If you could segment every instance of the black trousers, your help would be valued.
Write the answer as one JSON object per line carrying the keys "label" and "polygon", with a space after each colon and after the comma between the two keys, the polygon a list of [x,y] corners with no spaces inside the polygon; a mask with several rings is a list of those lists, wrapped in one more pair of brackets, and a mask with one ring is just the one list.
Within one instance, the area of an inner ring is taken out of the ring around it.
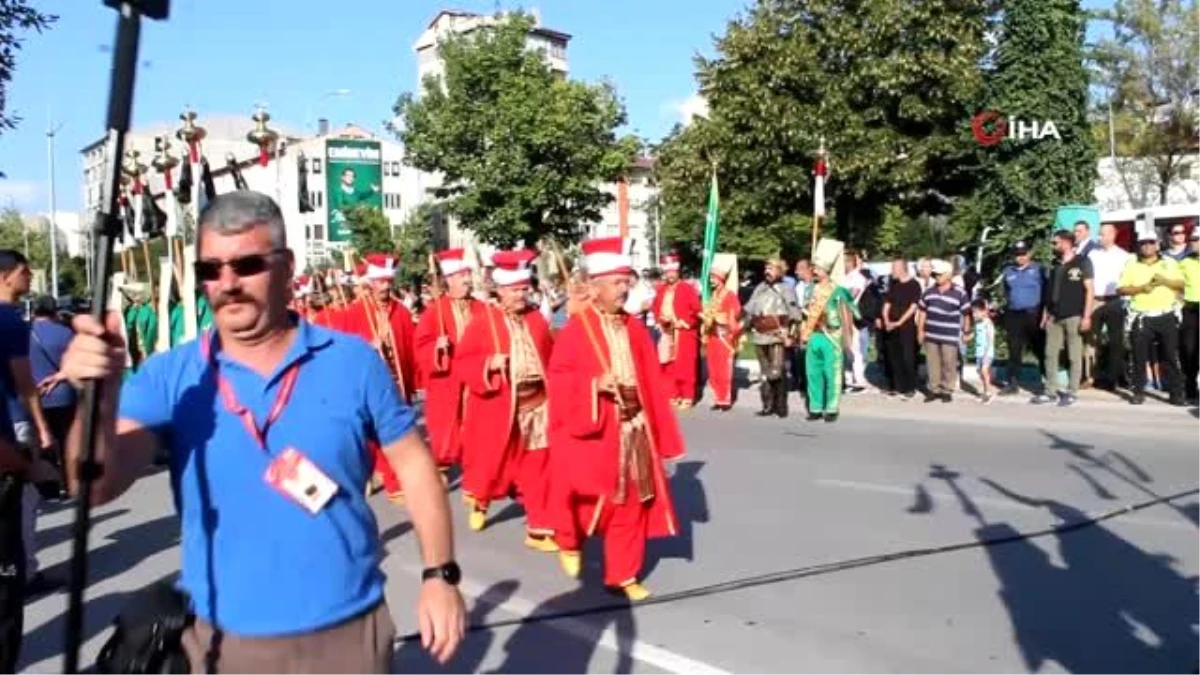
{"label": "black trousers", "polygon": [[[1126,314],[1124,305],[1120,298],[1115,297],[1101,301],[1092,312],[1092,334],[1097,336],[1097,366],[1092,378],[1116,387],[1121,385],[1127,380],[1125,346],[1125,326]],[[1103,340],[1098,339],[1103,334]],[[1103,355],[1103,359],[1098,358]]]}
{"label": "black trousers", "polygon": [[1183,380],[1184,395],[1191,400],[1198,397],[1197,377],[1200,372],[1200,324],[1200,303],[1189,302],[1183,307],[1180,334],[1180,351]]}
{"label": "black trousers", "polygon": [[794,346],[788,350],[789,364],[790,384],[791,388],[800,392],[802,396],[807,396],[807,376],[805,356],[806,353],[804,349],[798,346]]}
{"label": "black trousers", "polygon": [[918,388],[917,366],[918,347],[917,342],[917,333],[915,325],[910,321],[900,328],[885,333],[884,344],[889,366],[889,383],[892,390],[902,394],[914,393]]}
{"label": "black trousers", "polygon": [[1008,377],[1007,388],[1016,389],[1026,348],[1031,349],[1037,358],[1040,373],[1045,372],[1044,364],[1045,354],[1045,334],[1040,325],[1042,308],[1024,310],[1010,310],[1005,314],[1004,323],[1009,352],[1008,363]]}
{"label": "black trousers", "polygon": [[[872,328],[872,334],[875,338],[877,359],[882,371],[886,385],[889,390],[895,391],[893,368],[895,367],[887,348],[887,334],[881,326]],[[863,358],[868,358],[865,354]]]}
{"label": "black trousers", "polygon": [[1172,401],[1180,401],[1183,397],[1183,387],[1179,364],[1179,322],[1174,313],[1152,317],[1139,317],[1134,323],[1132,336],[1133,344],[1133,390],[1136,395],[1143,392],[1147,383],[1147,365],[1154,356],[1159,365],[1164,387],[1168,391]]}
{"label": "black trousers", "polygon": [[22,536],[22,492],[24,488],[23,480],[7,474],[0,474],[0,673],[15,673],[22,643],[26,577],[26,560]]}

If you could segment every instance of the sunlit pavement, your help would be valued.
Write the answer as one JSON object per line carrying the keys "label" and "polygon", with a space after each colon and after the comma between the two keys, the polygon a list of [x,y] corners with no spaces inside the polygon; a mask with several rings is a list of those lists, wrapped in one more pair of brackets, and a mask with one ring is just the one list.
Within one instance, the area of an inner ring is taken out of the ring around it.
{"label": "sunlit pavement", "polygon": [[[1032,671],[1191,672],[1197,659],[1197,499],[1193,497],[1127,514],[1088,528],[1027,540],[805,575],[632,609],[515,625],[520,618],[614,604],[600,588],[598,551],[590,551],[582,585],[561,575],[554,556],[524,549],[520,513],[499,505],[487,530],[471,533],[456,492],[453,503],[472,624],[508,623],[473,632],[447,671],[524,672]],[[872,394],[845,398],[838,423],[805,422],[796,396],[789,420],[755,418],[757,392],[743,390],[738,408],[722,415],[701,407],[682,414],[690,455],[674,468],[673,487],[684,536],[652,545],[648,586],[661,595],[866,556],[1013,536],[1196,487],[1200,464],[1198,424],[1192,410],[1088,400],[1071,409],[1043,408],[1006,401],[984,407],[962,397],[953,404],[905,402]],[[177,532],[165,473],[145,477],[123,499],[97,512],[92,538],[92,585],[88,594],[85,663],[91,663],[127,593],[173,573],[178,567]],[[406,515],[379,495],[374,500],[387,550],[388,598],[400,634],[412,632],[420,564]],[[59,671],[66,594],[58,593],[28,603],[23,664],[30,673]],[[40,562],[47,573],[66,577],[71,509],[45,512],[39,523]],[[413,641],[398,644],[397,668],[406,672],[436,670]]]}

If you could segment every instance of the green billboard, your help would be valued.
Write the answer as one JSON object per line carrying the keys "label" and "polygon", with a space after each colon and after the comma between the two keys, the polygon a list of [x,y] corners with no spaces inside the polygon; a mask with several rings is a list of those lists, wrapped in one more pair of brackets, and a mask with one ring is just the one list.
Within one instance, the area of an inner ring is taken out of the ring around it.
{"label": "green billboard", "polygon": [[351,233],[344,214],[355,206],[365,206],[382,210],[382,174],[381,145],[378,141],[349,139],[329,139],[326,143],[326,157],[328,220],[328,242],[344,242],[349,240]]}

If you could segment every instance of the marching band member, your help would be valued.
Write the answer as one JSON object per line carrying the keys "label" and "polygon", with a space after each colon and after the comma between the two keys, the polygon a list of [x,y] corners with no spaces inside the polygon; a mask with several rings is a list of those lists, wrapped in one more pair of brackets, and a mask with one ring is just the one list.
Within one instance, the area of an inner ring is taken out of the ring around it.
{"label": "marching band member", "polygon": [[843,354],[848,342],[853,321],[859,317],[859,311],[849,291],[831,276],[842,268],[842,244],[833,240],[821,240],[812,259],[816,284],[812,290],[801,329],[801,340],[806,352],[806,371],[808,380],[808,420],[823,419],[827,422],[835,422],[839,414],[839,405],[843,382]]}
{"label": "marching band member", "polygon": [[435,296],[422,313],[415,329],[415,357],[424,394],[425,418],[431,449],[444,478],[450,466],[459,462],[461,450],[460,437],[462,394],[462,384],[456,373],[457,347],[471,318],[482,309],[482,303],[471,297],[472,266],[461,248],[441,251],[435,255],[437,271],[446,282],[445,294],[441,293],[437,278],[430,281]]}
{"label": "marching band member", "polygon": [[530,262],[537,256],[530,250],[496,252],[492,277],[499,300],[497,305],[484,306],[464,332],[456,360],[457,371],[465,386],[463,437],[463,490],[471,505],[469,527],[476,532],[484,528],[490,501],[519,493],[527,514],[527,546],[546,552],[557,551],[547,510],[548,464],[548,409],[545,378],[552,345],[548,323],[538,309],[527,302],[531,276]]}
{"label": "marching band member", "polygon": [[649,591],[638,582],[648,539],[676,535],[676,518],[662,461],[683,456],[683,442],[647,327],[622,311],[629,291],[631,262],[619,237],[590,240],[581,244],[592,289],[592,303],[570,319],[557,337],[547,376],[548,383],[552,505],[561,566],[569,576],[579,577],[583,538],[600,535],[604,544],[604,583],[633,600],[647,599]]}
{"label": "marching band member", "polygon": [[736,292],[737,276],[737,257],[730,254],[716,254],[712,262],[709,282],[713,290],[702,316],[702,332],[705,337],[705,351],[708,369],[708,380],[714,396],[712,409],[720,411],[729,411],[733,404],[733,370],[741,334],[740,327],[741,306]]}
{"label": "marching band member", "polygon": [[670,403],[680,409],[687,409],[694,405],[699,354],[700,316],[703,309],[699,293],[691,283],[681,283],[680,270],[680,260],[678,254],[667,254],[663,258],[661,267],[664,275],[664,280],[655,297],[652,310],[663,335],[658,342],[659,362],[673,391]]}
{"label": "marching band member", "polygon": [[[392,285],[399,262],[397,256],[375,253],[366,255],[359,284],[366,289],[345,311],[343,318],[345,330],[361,337],[375,348],[388,366],[404,400],[411,404],[415,387],[415,369],[413,364],[412,341],[412,314],[392,295]],[[376,472],[391,500],[398,503],[403,497],[402,487],[377,446],[373,446],[376,453]]]}

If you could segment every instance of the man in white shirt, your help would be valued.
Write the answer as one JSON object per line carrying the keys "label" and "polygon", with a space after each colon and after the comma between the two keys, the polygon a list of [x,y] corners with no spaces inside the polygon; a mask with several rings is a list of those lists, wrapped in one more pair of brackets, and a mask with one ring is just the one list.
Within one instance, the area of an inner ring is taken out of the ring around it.
{"label": "man in white shirt", "polygon": [[[1093,379],[1097,387],[1113,390],[1125,380],[1124,332],[1125,328],[1125,303],[1118,293],[1118,282],[1122,272],[1132,256],[1117,244],[1117,227],[1110,223],[1104,223],[1100,229],[1100,243],[1091,250],[1087,257],[1093,267],[1094,308],[1091,321],[1092,327],[1088,341],[1089,347],[1085,356],[1085,378]],[[1096,353],[1100,348],[1102,335],[1106,345],[1103,349],[1105,366],[1103,376],[1093,365]]]}
{"label": "man in white shirt", "polygon": [[630,288],[624,308],[626,313],[645,323],[655,297],[655,291],[648,281],[640,277],[636,271],[630,271]]}
{"label": "man in white shirt", "polygon": [[[847,387],[850,392],[857,393],[866,389],[869,385],[866,376],[866,357],[869,352],[870,338],[870,326],[850,325],[849,348],[848,354],[851,372]],[[858,251],[848,250],[845,254],[845,267],[846,273],[840,285],[847,288],[856,304],[867,289],[870,281],[862,268],[862,260]]]}

